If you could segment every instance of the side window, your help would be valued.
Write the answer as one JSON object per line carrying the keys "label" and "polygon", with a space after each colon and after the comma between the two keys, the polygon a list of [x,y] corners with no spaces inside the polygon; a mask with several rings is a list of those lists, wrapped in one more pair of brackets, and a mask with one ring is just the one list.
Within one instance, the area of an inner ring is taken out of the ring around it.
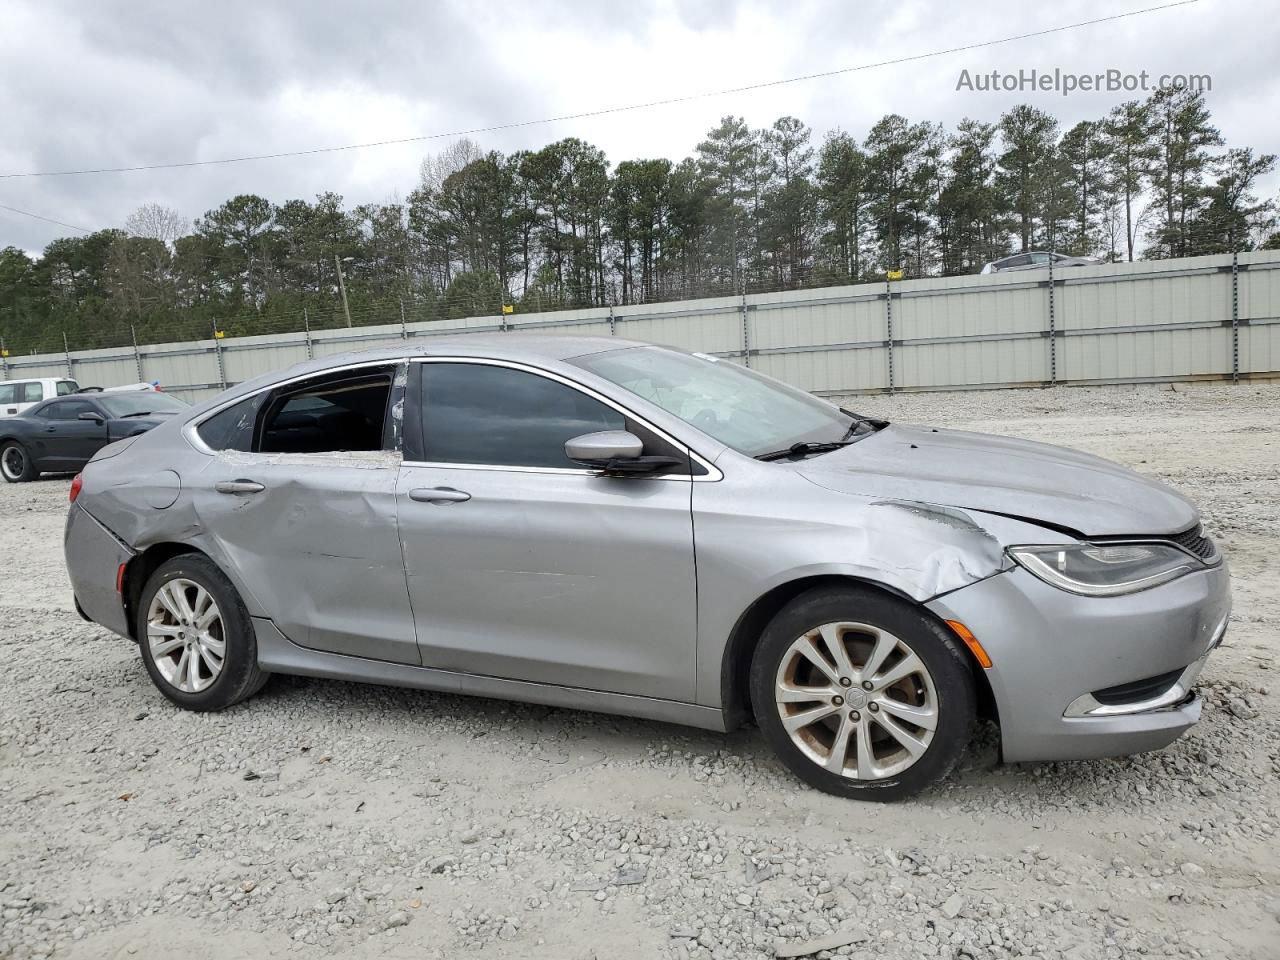
{"label": "side window", "polygon": [[8,384],[0,383],[0,404],[10,404],[17,403],[18,385],[10,383]]}
{"label": "side window", "polygon": [[1006,259],[1000,265],[1005,268],[1026,265],[1030,263],[1030,255],[1017,255]]}
{"label": "side window", "polygon": [[87,401],[77,400],[69,400],[51,403],[44,406],[38,411],[38,416],[53,420],[76,420],[82,412],[95,412],[95,407]]}
{"label": "side window", "polygon": [[564,454],[565,441],[585,433],[628,428],[623,414],[573,388],[545,377],[507,367],[461,363],[429,363],[421,365],[424,459],[429,462],[552,468],[581,468]]}
{"label": "side window", "polygon": [[56,385],[56,392],[57,396],[65,396],[78,392],[79,387],[76,381],[68,380],[61,380]]}
{"label": "side window", "polygon": [[222,410],[199,425],[197,431],[202,441],[214,451],[229,450],[248,452],[252,450],[259,411],[268,394],[261,392]]}
{"label": "side window", "polygon": [[1030,255],[1030,262],[1034,264],[1047,264],[1050,259],[1050,255],[1047,253],[1034,253]]}
{"label": "side window", "polygon": [[371,372],[367,370],[349,371],[312,380],[304,386],[273,392],[263,419],[257,448],[260,452],[297,453],[317,453],[347,451],[377,451],[383,448],[384,427],[392,383],[392,370],[388,368]]}
{"label": "side window", "polygon": [[19,402],[35,403],[45,399],[43,392],[43,384],[36,382],[21,384],[21,394]]}

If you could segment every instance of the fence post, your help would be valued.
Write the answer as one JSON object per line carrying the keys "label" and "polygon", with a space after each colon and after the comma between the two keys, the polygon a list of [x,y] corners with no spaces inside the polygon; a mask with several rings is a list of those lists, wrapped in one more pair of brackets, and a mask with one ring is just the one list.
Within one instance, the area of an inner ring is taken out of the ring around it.
{"label": "fence post", "polygon": [[64,351],[66,362],[67,375],[68,379],[74,379],[74,375],[72,359],[69,348],[68,341],[65,331],[62,334],[64,342]]}
{"label": "fence post", "polygon": [[220,385],[223,390],[227,385],[222,354],[220,334],[215,320],[213,324],[213,336],[216,361]]}
{"label": "fence post", "polygon": [[886,301],[887,360],[888,368],[888,391],[891,395],[895,390],[894,345],[892,299],[892,281],[886,279],[885,297]]}
{"label": "fence post", "polygon": [[1049,351],[1050,379],[1050,385],[1056,385],[1057,381],[1056,372],[1056,330],[1054,260],[1051,246],[1051,255],[1049,261],[1048,321]]}
{"label": "fence post", "polygon": [[750,339],[748,313],[748,307],[746,297],[745,278],[740,285],[740,309],[742,328],[742,349],[744,365],[749,368],[751,364],[750,355]]}
{"label": "fence post", "polygon": [[313,346],[310,332],[308,311],[304,306],[304,330],[307,359],[312,361],[313,357]]}
{"label": "fence post", "polygon": [[136,370],[139,382],[145,381],[143,370],[143,364],[136,337],[136,328],[131,323],[131,338]]}
{"label": "fence post", "polygon": [[4,341],[3,337],[0,337],[0,368],[3,372],[3,380],[9,380],[8,367],[8,351]]}
{"label": "fence post", "polygon": [[402,340],[407,339],[408,335],[407,330],[405,308],[403,298],[399,298],[401,333]]}
{"label": "fence post", "polygon": [[1239,286],[1238,282],[1239,274],[1238,252],[1232,240],[1232,286],[1231,315],[1232,337],[1232,383],[1238,383],[1239,379],[1239,310],[1238,306]]}

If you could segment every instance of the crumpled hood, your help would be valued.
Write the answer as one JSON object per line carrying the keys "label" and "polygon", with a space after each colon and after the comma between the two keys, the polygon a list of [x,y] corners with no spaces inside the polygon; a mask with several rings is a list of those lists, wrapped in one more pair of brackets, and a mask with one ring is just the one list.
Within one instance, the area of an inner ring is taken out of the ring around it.
{"label": "crumpled hood", "polygon": [[1022,518],[1092,536],[1173,534],[1186,530],[1199,520],[1195,506],[1164,484],[1099,457],[1065,448],[1030,441],[967,432],[892,425],[847,447],[800,462],[798,472],[813,483],[838,492],[971,509]]}

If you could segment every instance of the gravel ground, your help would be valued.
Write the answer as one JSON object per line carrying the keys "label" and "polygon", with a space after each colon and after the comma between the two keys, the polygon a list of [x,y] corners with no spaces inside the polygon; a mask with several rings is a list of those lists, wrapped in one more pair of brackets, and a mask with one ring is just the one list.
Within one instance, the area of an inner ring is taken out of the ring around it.
{"label": "gravel ground", "polygon": [[0,487],[0,640],[5,676],[0,716],[0,957],[239,956],[339,955],[344,957],[747,958],[797,955],[910,958],[1280,957],[1280,731],[1276,711],[1280,568],[1274,553],[1280,532],[1280,385],[1217,386],[937,394],[851,399],[853,408],[903,421],[959,426],[1065,443],[1108,456],[1165,479],[1196,498],[1233,565],[1236,606],[1226,644],[1204,672],[1205,719],[1192,733],[1161,753],[1098,763],[996,766],[990,731],[948,783],[913,801],[889,807],[838,800],[799,786],[769,755],[754,728],[723,736],[650,722],[356,684],[277,678],[258,698],[217,716],[181,713],[152,689],[133,646],[74,615],[60,553],[67,480]]}

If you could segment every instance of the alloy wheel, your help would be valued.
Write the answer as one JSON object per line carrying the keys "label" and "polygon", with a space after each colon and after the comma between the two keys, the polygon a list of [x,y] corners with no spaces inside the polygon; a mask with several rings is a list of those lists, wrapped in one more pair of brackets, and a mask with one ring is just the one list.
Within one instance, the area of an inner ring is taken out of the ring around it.
{"label": "alloy wheel", "polygon": [[8,480],[15,481],[21,479],[25,473],[26,465],[25,451],[19,446],[14,444],[5,449],[0,460],[0,468]]}
{"label": "alloy wheel", "polygon": [[800,752],[826,771],[857,780],[876,780],[902,773],[924,755],[933,739],[938,724],[938,698],[932,676],[919,656],[901,638],[873,625],[854,622],[834,622],[821,625],[796,639],[783,655],[774,679],[775,702],[784,728]]}
{"label": "alloy wheel", "polygon": [[199,693],[212,685],[222,671],[226,653],[225,629],[220,611],[211,594],[196,581],[176,577],[163,583],[154,595],[147,612],[147,640],[153,662],[164,680],[183,693]]}

